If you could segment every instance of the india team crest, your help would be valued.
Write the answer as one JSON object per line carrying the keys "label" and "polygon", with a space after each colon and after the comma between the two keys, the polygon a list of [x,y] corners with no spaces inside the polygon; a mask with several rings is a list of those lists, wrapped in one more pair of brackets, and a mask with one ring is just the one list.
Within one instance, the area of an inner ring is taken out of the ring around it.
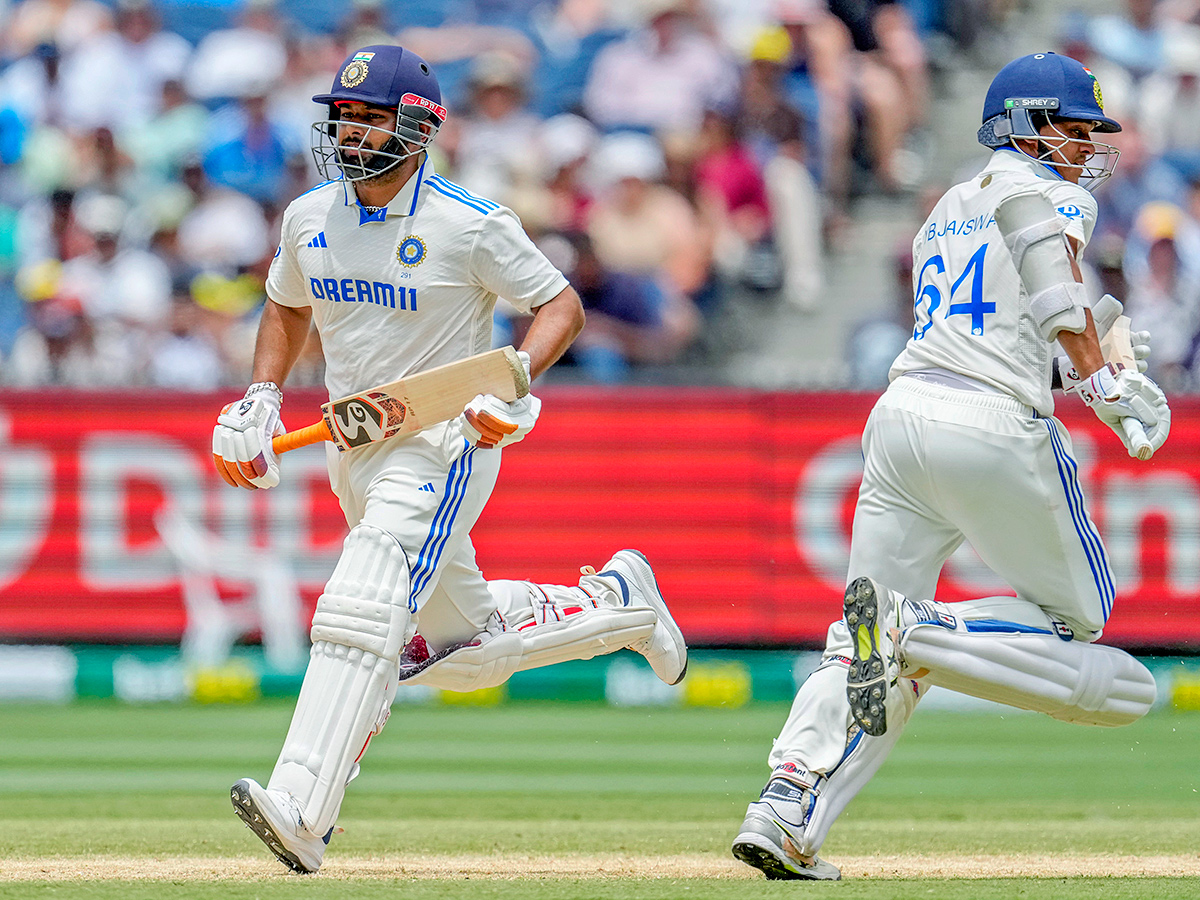
{"label": "india team crest", "polygon": [[427,250],[425,242],[417,236],[411,235],[403,240],[398,246],[396,253],[398,261],[404,266],[410,268],[418,265],[424,260]]}
{"label": "india team crest", "polygon": [[1084,71],[1091,77],[1092,81],[1094,97],[1098,107],[1103,111],[1104,107],[1102,93],[1098,80],[1092,71],[1084,66]]}
{"label": "india team crest", "polygon": [[340,77],[340,82],[344,87],[351,88],[358,86],[365,80],[369,72],[369,62],[375,54],[371,52],[358,53],[343,70]]}

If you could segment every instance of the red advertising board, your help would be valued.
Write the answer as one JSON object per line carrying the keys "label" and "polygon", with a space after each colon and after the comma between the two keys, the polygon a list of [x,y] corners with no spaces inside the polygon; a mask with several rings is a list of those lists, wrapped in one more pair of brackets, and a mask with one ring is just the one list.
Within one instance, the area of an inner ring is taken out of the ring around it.
{"label": "red advertising board", "polygon": [[[874,396],[842,393],[803,394],[698,388],[597,389],[549,387],[540,424],[521,445],[506,452],[498,486],[473,536],[486,575],[573,584],[579,565],[599,565],[617,548],[638,547],[653,561],[664,592],[690,641],[705,644],[820,645],[829,622],[840,615],[851,512],[861,470],[859,437]],[[346,527],[326,480],[323,448],[307,448],[287,454],[280,488],[252,493],[229,488],[213,472],[209,444],[214,413],[227,397],[138,393],[72,394],[69,404],[48,403],[45,393],[11,392],[0,395],[0,641],[174,641],[185,627],[180,568],[155,529],[156,514],[168,505],[232,543],[284,562],[292,569],[310,606],[333,567]],[[1112,434],[1080,405],[1059,403],[1075,444],[1093,516],[1105,536],[1117,582],[1118,600],[1104,640],[1126,647],[1200,647],[1200,442],[1196,424],[1200,400],[1176,400],[1170,442],[1148,464],[1129,459]],[[1010,593],[965,546],[948,563],[937,595],[944,600]],[[323,400],[316,392],[289,391],[287,420],[295,427]]]}

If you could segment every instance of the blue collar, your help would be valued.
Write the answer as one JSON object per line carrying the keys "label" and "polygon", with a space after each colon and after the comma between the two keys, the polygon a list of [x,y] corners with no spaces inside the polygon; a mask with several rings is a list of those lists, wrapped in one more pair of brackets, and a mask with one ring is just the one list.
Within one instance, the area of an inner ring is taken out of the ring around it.
{"label": "blue collar", "polygon": [[388,205],[373,211],[364,206],[350,187],[346,187],[346,204],[351,205],[350,200],[353,196],[353,205],[359,210],[359,226],[372,222],[384,222],[388,215],[410,216],[415,213],[420,195],[420,189],[424,181],[424,174],[428,165],[432,175],[434,170],[426,155],[416,173],[403,184]]}

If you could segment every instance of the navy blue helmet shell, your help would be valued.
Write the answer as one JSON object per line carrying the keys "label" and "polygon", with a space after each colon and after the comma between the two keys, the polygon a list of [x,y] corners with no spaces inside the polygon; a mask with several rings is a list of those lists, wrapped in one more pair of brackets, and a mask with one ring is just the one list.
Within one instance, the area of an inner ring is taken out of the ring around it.
{"label": "navy blue helmet shell", "polygon": [[314,95],[313,102],[331,104],[340,101],[355,101],[396,110],[403,105],[423,109],[435,116],[439,125],[445,122],[446,110],[441,104],[441,93],[437,79],[429,65],[419,56],[401,47],[392,45],[371,45],[357,50],[344,61],[336,74],[330,93]]}
{"label": "navy blue helmet shell", "polygon": [[1073,58],[1051,52],[1042,52],[1019,57],[1003,67],[994,78],[985,96],[979,140],[986,146],[994,147],[1006,144],[1011,136],[1026,137],[1024,125],[1031,111],[1040,111],[1057,118],[1094,122],[1093,131],[1108,133],[1121,131],[1120,123],[1105,114],[1099,83],[1091,71]]}

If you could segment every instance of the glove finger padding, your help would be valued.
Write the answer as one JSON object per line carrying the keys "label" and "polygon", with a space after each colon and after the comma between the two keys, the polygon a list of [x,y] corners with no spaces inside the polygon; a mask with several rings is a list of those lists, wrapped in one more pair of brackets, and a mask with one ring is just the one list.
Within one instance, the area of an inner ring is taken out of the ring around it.
{"label": "glove finger padding", "polygon": [[520,441],[533,427],[540,412],[541,401],[531,394],[510,403],[503,401],[492,395],[477,395],[464,411],[460,428],[465,438],[475,446],[485,448],[504,447]]}
{"label": "glove finger padding", "polygon": [[1151,354],[1151,335],[1149,331],[1138,331],[1130,333],[1131,346],[1135,360],[1138,372],[1144,374],[1148,368],[1148,358]]}
{"label": "glove finger padding", "polygon": [[272,437],[286,432],[279,417],[279,401],[273,393],[260,391],[222,409],[213,434],[213,457],[218,472],[227,483],[250,489],[271,488],[279,484],[280,477],[278,460],[272,445]]}
{"label": "glove finger padding", "polygon": [[[1116,433],[1131,456],[1137,457],[1136,447],[1132,446],[1122,424],[1122,419],[1133,418],[1141,423],[1153,451],[1157,451],[1166,440],[1170,427],[1170,409],[1163,391],[1151,380],[1142,374],[1127,369],[1120,372],[1115,379],[1101,375],[1107,370],[1103,369],[1082,383],[1078,392],[1100,419]],[[1085,386],[1096,390],[1084,390]]]}

